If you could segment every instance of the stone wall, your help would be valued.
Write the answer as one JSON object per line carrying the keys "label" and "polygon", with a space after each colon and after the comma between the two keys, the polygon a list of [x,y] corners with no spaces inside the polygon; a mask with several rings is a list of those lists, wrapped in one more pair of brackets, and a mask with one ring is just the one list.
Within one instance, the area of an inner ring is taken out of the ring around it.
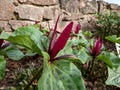
{"label": "stone wall", "polygon": [[23,25],[32,24],[35,22],[33,21],[40,21],[40,25],[41,23],[44,27],[45,26],[48,24],[48,21],[52,27],[53,26],[56,19],[59,14],[63,14],[61,15],[61,19],[59,25],[59,29],[63,28],[66,24],[67,23],[72,20],[72,21],[76,22],[80,22],[83,30],[94,30],[96,21],[97,21],[95,17],[95,13],[103,13],[108,9],[110,9],[119,12],[120,10],[120,6],[113,4],[109,4],[103,1],[89,0],[0,0],[0,27],[2,27],[8,32],[10,32]]}

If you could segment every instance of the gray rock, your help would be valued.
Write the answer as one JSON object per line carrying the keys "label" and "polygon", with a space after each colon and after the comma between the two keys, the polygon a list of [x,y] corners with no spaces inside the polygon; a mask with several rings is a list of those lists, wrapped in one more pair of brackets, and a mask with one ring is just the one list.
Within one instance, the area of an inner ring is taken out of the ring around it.
{"label": "gray rock", "polygon": [[15,1],[11,0],[0,0],[0,20],[7,20],[15,18],[14,15],[14,9],[15,7],[13,3]]}
{"label": "gray rock", "polygon": [[53,5],[58,4],[58,0],[28,0],[32,3],[38,5]]}
{"label": "gray rock", "polygon": [[109,8],[112,10],[116,10],[120,11],[120,6],[116,4],[109,4]]}
{"label": "gray rock", "polygon": [[20,19],[30,20],[37,21],[42,21],[44,12],[44,8],[43,7],[39,7],[31,5],[20,5],[17,7],[16,8],[15,12],[18,13]]}
{"label": "gray rock", "polygon": [[109,4],[103,1],[97,1],[98,5],[98,12],[100,13],[104,13],[106,10],[108,5]]}
{"label": "gray rock", "polygon": [[44,16],[43,14],[44,19],[51,19],[49,20],[53,19],[54,15],[54,13],[53,8],[55,7],[49,7],[51,6],[47,7],[44,7]]}
{"label": "gray rock", "polygon": [[83,13],[84,14],[92,14],[96,13],[98,9],[97,4],[97,2],[93,1],[89,1],[91,2],[86,2],[86,7],[84,7],[83,11],[82,9]]}
{"label": "gray rock", "polygon": [[20,3],[24,3],[28,1],[29,0],[19,0]]}
{"label": "gray rock", "polygon": [[20,27],[32,24],[36,23],[35,22],[29,21],[15,20],[10,20],[9,23],[10,24],[12,29],[15,30]]}
{"label": "gray rock", "polygon": [[2,28],[7,32],[11,32],[12,31],[10,26],[7,21],[0,21],[0,27]]}
{"label": "gray rock", "polygon": [[60,0],[60,5],[61,9],[63,9],[71,13],[79,13],[80,8],[80,4],[79,0]]}

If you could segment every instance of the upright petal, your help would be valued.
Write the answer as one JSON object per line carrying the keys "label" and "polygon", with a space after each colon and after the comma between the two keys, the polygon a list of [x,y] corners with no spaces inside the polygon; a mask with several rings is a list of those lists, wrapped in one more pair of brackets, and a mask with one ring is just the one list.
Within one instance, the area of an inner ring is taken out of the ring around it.
{"label": "upright petal", "polygon": [[69,36],[72,30],[73,24],[73,22],[70,22],[63,31],[56,42],[53,48],[50,53],[50,60],[52,61],[58,53],[61,49],[62,50],[67,42],[67,41],[69,38]]}
{"label": "upright petal", "polygon": [[3,39],[0,39],[0,47],[1,47],[4,41]]}
{"label": "upright petal", "polygon": [[52,49],[56,41],[57,28],[58,23],[60,16],[61,15],[59,15],[56,22],[53,32],[52,37],[50,43],[48,52],[50,52]]}
{"label": "upright petal", "polygon": [[81,29],[81,27],[80,23],[78,23],[75,30],[75,34],[78,34],[80,29]]}
{"label": "upright petal", "polygon": [[[3,43],[5,41],[2,39],[0,39],[0,48]],[[2,29],[0,26],[0,34],[1,34],[3,30]]]}
{"label": "upright petal", "polygon": [[92,51],[92,55],[96,56],[97,55],[99,54],[102,47],[102,42],[101,44],[100,36],[96,41]]}

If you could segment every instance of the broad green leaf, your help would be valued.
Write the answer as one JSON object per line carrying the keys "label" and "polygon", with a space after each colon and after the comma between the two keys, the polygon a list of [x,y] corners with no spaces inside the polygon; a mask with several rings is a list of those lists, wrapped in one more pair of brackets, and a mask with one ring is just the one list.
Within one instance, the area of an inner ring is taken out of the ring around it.
{"label": "broad green leaf", "polygon": [[27,26],[19,28],[16,30],[15,31],[13,34],[16,35],[29,35],[31,38],[40,49],[41,50],[47,50],[49,43],[49,41],[47,37],[43,35],[43,34],[39,29],[39,25],[30,25],[28,26]]}
{"label": "broad green leaf", "polygon": [[120,44],[120,37],[115,36],[117,35],[114,35],[106,37],[106,39],[112,42]]}
{"label": "broad green leaf", "polygon": [[111,52],[109,56],[111,57],[112,62],[114,66],[114,68],[112,68],[108,67],[108,77],[106,81],[106,84],[109,85],[113,85],[119,87],[120,87],[120,58],[115,55],[112,53]]}
{"label": "broad green leaf", "polygon": [[108,85],[113,85],[119,87],[120,87],[120,65],[118,68],[114,68],[112,69],[108,67],[108,77],[105,83]]}
{"label": "broad green leaf", "polygon": [[37,54],[31,51],[32,50],[27,50],[27,53],[26,51],[25,56],[35,56]]}
{"label": "broad green leaf", "polygon": [[27,26],[19,28],[12,33],[10,34],[8,34],[3,31],[1,35],[0,34],[0,39],[4,39],[9,40],[7,39],[11,36],[12,37],[19,36],[23,35],[30,36],[30,39],[36,44],[39,49],[44,51],[48,50],[49,44],[49,39],[39,30],[39,26],[37,25],[31,25]]}
{"label": "broad green leaf", "polygon": [[11,36],[7,39],[6,40],[13,43],[20,45],[26,48],[38,53],[39,54],[41,54],[41,52],[39,48],[38,47],[30,37],[31,36],[25,35],[20,35],[16,36]]}
{"label": "broad green leaf", "polygon": [[79,37],[79,41],[78,42],[82,44],[86,47],[88,46],[88,42],[85,36],[84,36],[82,31],[80,31],[78,35]]}
{"label": "broad green leaf", "polygon": [[75,46],[79,44],[79,39],[74,38],[71,40],[73,45]]}
{"label": "broad green leaf", "polygon": [[6,64],[6,60],[5,62],[4,56],[0,56],[0,80],[3,79],[3,78],[5,74]]}
{"label": "broad green leaf", "polygon": [[68,41],[64,48],[58,53],[58,57],[59,56],[67,54],[71,54],[72,52],[72,47],[71,49],[72,45],[72,42],[70,41]]}
{"label": "broad green leaf", "polygon": [[[40,50],[44,50],[44,46],[41,44],[45,42],[43,42],[44,40],[42,39],[46,39],[45,36],[44,37],[42,32],[40,32],[39,27],[38,25],[30,25],[28,26],[22,27],[17,29],[17,31],[16,29],[14,33],[13,31],[13,35],[17,35],[15,36],[22,35],[29,35],[31,38],[40,49]],[[46,44],[47,46],[47,43]]]}
{"label": "broad green leaf", "polygon": [[86,48],[82,47],[81,48],[80,50],[75,50],[77,49],[73,50],[74,55],[80,60],[80,63],[81,61],[83,65],[84,64],[91,59],[87,52]]}
{"label": "broad green leaf", "polygon": [[40,32],[39,27],[39,25],[29,25],[27,26],[21,27],[17,29],[12,33],[15,35],[35,35],[36,34],[37,36],[37,33],[41,35],[42,35],[42,32]]}
{"label": "broad green leaf", "polygon": [[93,35],[91,31],[85,31],[82,33],[86,36],[92,37],[92,35]]}
{"label": "broad green leaf", "polygon": [[104,54],[100,54],[97,58],[105,63],[111,68],[113,68],[112,57],[112,55],[108,53]]}
{"label": "broad green leaf", "polygon": [[50,63],[48,61],[50,57],[49,56],[47,53],[42,54],[44,55],[44,63],[43,72],[41,77],[38,82],[38,90],[85,90],[85,88],[81,73],[74,64],[69,62],[70,61],[65,60],[61,60]]}
{"label": "broad green leaf", "polygon": [[6,39],[11,35],[8,34],[4,31],[2,31],[2,33],[0,35],[0,39]]}
{"label": "broad green leaf", "polygon": [[10,47],[10,48],[6,50],[6,53],[9,58],[15,60],[20,60],[21,59],[25,56],[22,51],[21,52],[18,48],[14,47]]}

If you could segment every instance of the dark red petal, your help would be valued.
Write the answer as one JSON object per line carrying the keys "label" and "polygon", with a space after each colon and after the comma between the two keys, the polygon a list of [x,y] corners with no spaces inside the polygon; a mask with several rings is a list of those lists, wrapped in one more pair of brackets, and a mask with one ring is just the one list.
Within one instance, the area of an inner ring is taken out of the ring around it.
{"label": "dark red petal", "polygon": [[63,31],[56,42],[50,54],[50,60],[53,60],[56,55],[57,55],[60,50],[62,50],[67,42],[67,41],[69,38],[70,34],[72,30],[73,24],[73,22],[70,22]]}
{"label": "dark red petal", "polygon": [[5,41],[2,39],[0,39],[0,48],[3,43]]}
{"label": "dark red petal", "polygon": [[80,29],[81,29],[81,27],[80,23],[78,23],[75,30],[75,34],[78,34]]}
{"label": "dark red petal", "polygon": [[99,47],[98,47],[96,55],[98,55],[99,54],[102,47],[102,43],[99,43]]}
{"label": "dark red petal", "polygon": [[[2,39],[0,39],[0,48],[3,43],[5,41]],[[2,29],[0,26],[0,34],[1,34],[3,30]]]}
{"label": "dark red petal", "polygon": [[54,45],[56,41],[57,28],[58,23],[60,16],[61,15],[59,15],[56,22],[53,32],[52,37],[50,43],[48,52],[50,52],[54,46]]}
{"label": "dark red petal", "polygon": [[100,52],[102,45],[100,38],[100,36],[96,41],[92,52],[93,52],[94,55],[98,55]]}

